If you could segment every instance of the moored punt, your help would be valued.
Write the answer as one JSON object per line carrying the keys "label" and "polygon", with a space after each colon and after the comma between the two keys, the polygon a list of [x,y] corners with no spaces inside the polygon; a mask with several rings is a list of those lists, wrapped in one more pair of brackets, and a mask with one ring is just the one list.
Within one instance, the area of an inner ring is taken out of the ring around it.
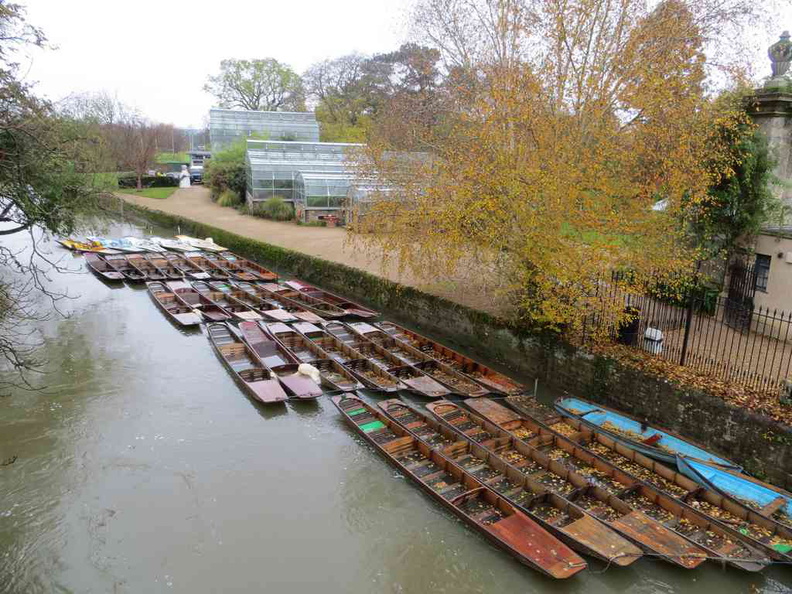
{"label": "moored punt", "polygon": [[148,279],[147,275],[142,272],[138,269],[130,265],[125,254],[112,254],[102,256],[107,264],[113,269],[123,275],[126,280],[134,282],[141,282]]}
{"label": "moored punt", "polygon": [[209,253],[205,253],[204,257],[216,267],[223,270],[227,274],[229,278],[240,281],[251,282],[259,280],[259,276],[244,269],[235,262],[224,259],[217,254]]}
{"label": "moored punt", "polygon": [[393,337],[429,355],[433,358],[464,374],[474,381],[482,385],[491,392],[512,395],[517,395],[525,392],[524,386],[480,363],[437,342],[390,322],[380,322],[378,326]]}
{"label": "moored punt", "polygon": [[152,264],[143,254],[128,254],[126,257],[129,265],[138,270],[147,280],[156,281],[163,281],[167,280],[166,275]]}
{"label": "moored punt", "polygon": [[247,321],[239,323],[239,329],[246,342],[264,366],[270,370],[281,382],[287,392],[296,399],[312,399],[322,395],[321,387],[308,375],[299,372],[300,361],[271,335],[263,330],[259,323]]}
{"label": "moored punt", "polygon": [[267,317],[275,321],[288,322],[296,320],[300,320],[311,323],[320,323],[324,321],[322,317],[312,312],[289,300],[280,298],[280,296],[270,291],[263,290],[260,285],[238,281],[234,284],[239,288],[258,297],[268,304],[271,309],[265,309],[264,305],[261,306],[262,313]]}
{"label": "moored punt", "polygon": [[437,501],[467,524],[510,553],[522,563],[558,580],[570,577],[587,567],[585,561],[524,514],[518,511],[502,497],[486,487],[471,475],[452,463],[384,416],[356,398],[338,396],[333,398],[333,402],[347,422],[391,463],[420,486]]}
{"label": "moored punt", "polygon": [[249,396],[265,404],[270,404],[284,401],[288,398],[276,377],[265,367],[261,363],[244,342],[224,323],[212,323],[207,325],[207,335],[218,356],[240,385]]}
{"label": "moored punt", "polygon": [[450,402],[443,401],[427,404],[427,410],[460,435],[480,445],[546,488],[569,501],[612,528],[649,554],[657,556],[671,563],[687,569],[695,568],[706,560],[706,552],[702,549],[669,529],[641,510],[634,509],[622,500],[599,486],[592,485],[587,478],[544,453],[539,451],[487,421],[472,416]]}
{"label": "moored punt", "polygon": [[85,253],[85,263],[92,272],[104,279],[108,281],[123,281],[125,277],[122,273],[113,268],[104,260],[95,253]]}
{"label": "moored punt", "polygon": [[[547,429],[544,425],[522,416],[517,420],[501,420],[498,424],[491,420],[503,416],[490,413],[488,419],[471,414],[467,417],[479,426],[487,426],[495,434],[502,432],[519,439],[572,470],[586,477],[590,482],[654,518],[683,537],[703,548],[710,558],[717,559],[746,571],[760,571],[772,562],[765,551],[759,549],[748,539],[736,529],[722,525],[694,508],[665,494],[647,483],[637,480],[614,465],[596,456],[578,443]],[[482,407],[480,401],[465,404],[470,407],[492,411],[494,406]]]}
{"label": "moored punt", "polygon": [[317,346],[330,358],[343,364],[350,360],[364,359],[363,354],[356,350],[351,346],[343,342],[334,336],[325,332],[323,329],[311,323],[303,322],[292,324],[291,327]]}
{"label": "moored punt", "polygon": [[584,424],[603,431],[646,455],[670,465],[676,465],[676,455],[683,455],[700,460],[707,461],[738,470],[742,470],[736,463],[711,453],[702,447],[671,432],[650,426],[646,423],[606,407],[577,398],[562,398],[555,401],[555,407],[561,414],[578,419]]}
{"label": "moored punt", "polygon": [[[703,513],[715,521],[737,530],[746,542],[765,551],[773,559],[792,563],[792,556],[788,554],[792,547],[792,529],[763,515],[736,499],[700,485],[683,474],[627,446],[604,433],[591,429],[574,418],[557,416],[553,419],[545,419],[544,423],[553,431],[580,444],[595,455],[609,462],[634,478],[648,484]],[[484,404],[484,402],[466,403],[468,407],[478,410],[474,405]],[[494,417],[482,412],[482,416],[494,422]],[[492,402],[493,410],[504,407]],[[515,418],[515,413],[505,410]]]}
{"label": "moored punt", "polygon": [[178,281],[166,282],[166,287],[185,305],[199,312],[206,321],[219,322],[231,319],[231,314],[215,304],[210,300],[202,295],[186,282]]}
{"label": "moored punt", "polygon": [[260,322],[260,325],[299,361],[314,366],[319,372],[323,385],[331,391],[352,391],[365,387],[340,363],[334,359],[319,346],[291,327],[283,323],[268,323]]}
{"label": "moored punt", "polygon": [[345,314],[344,310],[335,306],[295,290],[289,289],[275,283],[264,283],[256,286],[261,290],[275,296],[280,300],[284,300],[302,308],[326,319],[330,319],[343,317]]}
{"label": "moored punt", "polygon": [[131,246],[139,250],[137,251],[153,253],[163,253],[167,250],[158,244],[146,239],[133,237],[125,237],[124,240],[128,241]]}
{"label": "moored punt", "polygon": [[217,253],[227,251],[227,248],[217,245],[211,238],[201,239],[185,235],[176,235],[175,238],[198,249],[210,252]]}
{"label": "moored punt", "polygon": [[164,254],[158,253],[150,253],[145,255],[145,258],[169,280],[183,280],[185,276],[183,272],[174,266],[170,260],[164,257]]}
{"label": "moored punt", "polygon": [[145,251],[135,246],[126,238],[116,239],[92,236],[86,238],[91,242],[100,244],[106,248],[119,252],[130,253],[139,253]]}
{"label": "moored punt", "polygon": [[82,253],[92,253],[111,254],[118,253],[118,251],[107,248],[99,242],[95,241],[90,241],[82,242],[68,238],[62,238],[55,240],[62,246],[70,250]]}
{"label": "moored punt", "polygon": [[[394,338],[379,328],[365,322],[347,324],[349,328],[360,337],[374,343],[400,359],[407,365],[411,365],[436,381],[450,389],[454,393],[467,397],[480,397],[486,395],[489,391],[463,374],[405,343]],[[330,324],[337,326],[334,322]]]}
{"label": "moored punt", "polygon": [[156,237],[151,237],[150,241],[159,245],[162,247],[172,251],[183,253],[199,252],[199,249],[185,242],[179,240]]}
{"label": "moored punt", "polygon": [[610,528],[588,515],[579,508],[546,488],[476,443],[461,438],[453,431],[421,412],[413,409],[397,398],[378,403],[378,407],[392,420],[408,431],[425,444],[440,451],[446,457],[502,496],[567,545],[579,552],[619,566],[630,565],[642,556],[642,551]]}
{"label": "moored punt", "polygon": [[699,484],[735,498],[757,511],[761,515],[775,520],[784,526],[792,527],[792,495],[782,489],[737,472],[683,456],[678,456],[677,461],[679,470]]}
{"label": "moored punt", "polygon": [[344,367],[347,369],[368,388],[374,390],[389,393],[395,393],[402,389],[408,388],[396,377],[381,367],[366,359],[352,359],[343,363]]}
{"label": "moored punt", "polygon": [[213,290],[209,284],[204,281],[193,281],[192,287],[217,306],[233,316],[236,319],[244,321],[259,320],[263,318],[260,313],[248,305],[235,299],[229,294],[219,291]]}
{"label": "moored punt", "polygon": [[359,318],[371,318],[379,316],[378,312],[365,307],[357,303],[348,300],[334,294],[298,280],[293,280],[283,283],[293,289],[336,306],[344,310],[348,316],[355,316]]}
{"label": "moored punt", "polygon": [[207,280],[211,278],[211,275],[191,260],[177,253],[171,252],[166,252],[161,256],[164,258],[175,268],[181,272],[185,277],[194,280]]}
{"label": "moored punt", "polygon": [[240,257],[230,252],[226,251],[219,254],[220,257],[227,261],[237,265],[244,271],[254,274],[259,280],[267,282],[273,282],[278,280],[278,274],[252,261]]}
{"label": "moored punt", "polygon": [[199,324],[202,322],[201,314],[186,305],[181,301],[168,289],[166,285],[160,282],[149,282],[147,285],[148,292],[157,305],[169,319],[179,326],[191,326]]}
{"label": "moored punt", "polygon": [[229,276],[228,272],[218,266],[207,258],[203,252],[188,252],[183,254],[183,257],[208,274],[212,280],[227,280]]}

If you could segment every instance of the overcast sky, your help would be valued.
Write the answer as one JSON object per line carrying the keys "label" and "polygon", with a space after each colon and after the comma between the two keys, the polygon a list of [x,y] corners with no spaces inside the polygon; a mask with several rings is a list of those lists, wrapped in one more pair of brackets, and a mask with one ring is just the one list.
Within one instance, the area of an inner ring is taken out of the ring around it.
{"label": "overcast sky", "polygon": [[[29,22],[43,29],[56,49],[27,51],[24,68],[27,80],[37,82],[38,92],[54,100],[81,91],[107,90],[129,105],[135,106],[151,119],[186,127],[200,127],[214,101],[201,88],[209,75],[218,72],[220,59],[273,57],[300,72],[316,61],[353,52],[374,53],[395,50],[406,37],[406,12],[412,0],[195,0],[186,3],[169,0],[17,0],[27,6]],[[769,63],[764,53],[771,40],[756,39],[754,49],[760,75],[769,74]],[[792,29],[792,0],[781,0],[784,6],[778,30]]]}

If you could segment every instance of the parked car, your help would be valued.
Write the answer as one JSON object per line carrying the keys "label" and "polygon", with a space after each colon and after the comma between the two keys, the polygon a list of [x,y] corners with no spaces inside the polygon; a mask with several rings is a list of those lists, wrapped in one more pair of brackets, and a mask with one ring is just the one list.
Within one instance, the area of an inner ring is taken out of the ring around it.
{"label": "parked car", "polygon": [[203,175],[203,167],[199,166],[190,167],[190,179],[192,184],[201,184]]}

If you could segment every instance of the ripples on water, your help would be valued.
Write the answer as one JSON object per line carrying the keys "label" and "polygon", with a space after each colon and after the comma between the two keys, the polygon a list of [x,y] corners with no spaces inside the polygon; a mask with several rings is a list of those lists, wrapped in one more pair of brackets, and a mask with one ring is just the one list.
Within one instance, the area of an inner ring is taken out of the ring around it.
{"label": "ripples on water", "polygon": [[[566,583],[553,582],[523,567],[493,547],[431,501],[347,429],[328,400],[265,409],[252,403],[237,388],[199,332],[180,332],[160,314],[143,289],[109,287],[88,274],[55,276],[55,283],[80,296],[68,304],[72,317],[46,323],[48,370],[45,393],[17,393],[0,400],[0,460],[17,454],[16,463],[0,469],[0,592],[32,594],[38,592],[314,592],[471,593],[476,592],[695,593],[747,592],[752,585],[765,592],[785,591],[790,576],[777,569],[757,577],[709,566],[690,573],[656,561],[642,560],[629,568],[598,573],[604,566],[591,561],[592,570]],[[136,230],[118,225],[110,231],[119,236]]]}

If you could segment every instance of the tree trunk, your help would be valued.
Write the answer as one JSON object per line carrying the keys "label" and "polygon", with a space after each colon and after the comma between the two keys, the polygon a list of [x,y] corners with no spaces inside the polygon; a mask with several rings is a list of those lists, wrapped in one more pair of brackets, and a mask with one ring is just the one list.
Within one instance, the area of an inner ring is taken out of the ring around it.
{"label": "tree trunk", "polygon": [[136,186],[138,190],[141,190],[142,188],[142,174],[138,173],[137,176],[137,182]]}

